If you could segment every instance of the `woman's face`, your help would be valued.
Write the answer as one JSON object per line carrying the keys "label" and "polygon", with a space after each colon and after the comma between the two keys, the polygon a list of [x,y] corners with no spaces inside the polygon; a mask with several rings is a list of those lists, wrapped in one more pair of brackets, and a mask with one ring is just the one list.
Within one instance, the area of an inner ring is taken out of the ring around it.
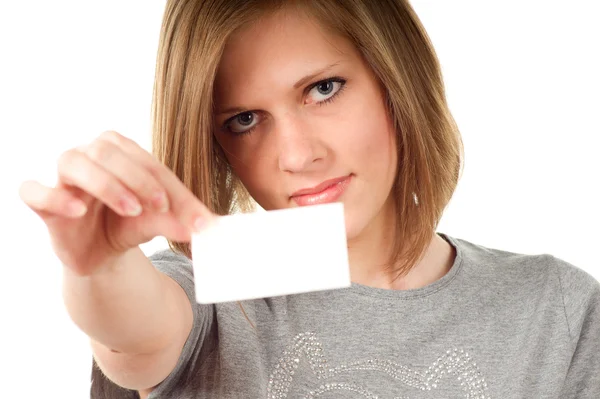
{"label": "woman's face", "polygon": [[397,165],[396,138],[385,104],[384,96],[373,73],[350,42],[325,32],[313,21],[300,15],[280,12],[236,33],[228,42],[218,72],[215,91],[215,135],[233,169],[254,199],[266,210],[281,209],[334,201],[344,202],[347,239],[355,238],[367,227],[374,224],[386,225],[386,212],[394,206],[390,196]]}

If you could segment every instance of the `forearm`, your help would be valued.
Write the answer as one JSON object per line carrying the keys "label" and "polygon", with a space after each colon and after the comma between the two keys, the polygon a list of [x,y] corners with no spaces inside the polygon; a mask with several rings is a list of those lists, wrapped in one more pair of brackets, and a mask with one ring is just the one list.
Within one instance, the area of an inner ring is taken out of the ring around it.
{"label": "forearm", "polygon": [[138,247],[128,251],[109,265],[103,266],[102,271],[90,276],[78,276],[65,267],[63,274],[63,297],[67,310],[75,324],[92,339],[113,350],[124,353],[137,354],[152,353],[169,344],[169,340],[177,334],[177,323],[172,323],[178,313],[175,295],[167,282],[167,277],[158,272]]}

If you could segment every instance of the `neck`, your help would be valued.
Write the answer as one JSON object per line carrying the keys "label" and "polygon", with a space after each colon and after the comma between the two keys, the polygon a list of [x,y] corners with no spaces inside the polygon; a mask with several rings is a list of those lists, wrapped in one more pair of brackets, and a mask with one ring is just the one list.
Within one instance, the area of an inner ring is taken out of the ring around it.
{"label": "neck", "polygon": [[348,241],[348,250],[351,278],[352,282],[377,288],[403,290],[420,288],[428,285],[438,280],[446,274],[452,266],[456,255],[455,250],[451,245],[433,231],[431,233],[431,240],[421,260],[411,268],[409,273],[402,277],[395,279],[394,267],[389,267],[388,260],[393,248],[394,233],[394,212],[382,210],[378,216],[356,237]]}

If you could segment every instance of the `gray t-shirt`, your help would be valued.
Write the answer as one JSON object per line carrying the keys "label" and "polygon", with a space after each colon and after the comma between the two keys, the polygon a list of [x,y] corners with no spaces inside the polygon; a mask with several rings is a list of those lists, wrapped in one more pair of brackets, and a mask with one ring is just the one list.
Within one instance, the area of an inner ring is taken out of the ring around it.
{"label": "gray t-shirt", "polygon": [[600,399],[600,283],[581,269],[550,255],[525,255],[488,248],[437,233],[457,249],[456,260],[447,275],[429,285],[415,290],[385,290],[352,283],[350,288],[275,297],[242,302],[245,312],[257,329],[252,327],[237,303],[202,305],[195,302],[191,260],[167,250],[151,255],[152,264],[181,284],[195,309],[193,328],[174,371],[150,394],[149,399],[197,399],[370,398],[392,399],[451,398],[579,398]]}

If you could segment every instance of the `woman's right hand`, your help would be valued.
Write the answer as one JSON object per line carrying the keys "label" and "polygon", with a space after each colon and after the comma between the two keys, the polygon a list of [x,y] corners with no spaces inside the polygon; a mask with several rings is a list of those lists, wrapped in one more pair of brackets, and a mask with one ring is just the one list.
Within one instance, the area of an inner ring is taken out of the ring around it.
{"label": "woman's right hand", "polygon": [[58,180],[55,188],[47,187],[35,181],[22,182],[19,192],[21,199],[40,216],[47,226],[54,251],[63,264],[77,274],[84,276],[91,275],[130,249],[161,235],[175,241],[190,241],[192,233],[210,220],[214,216],[183,184],[173,172],[133,141],[115,132],[110,131],[102,134],[89,145],[68,150],[61,155],[58,161]]}

